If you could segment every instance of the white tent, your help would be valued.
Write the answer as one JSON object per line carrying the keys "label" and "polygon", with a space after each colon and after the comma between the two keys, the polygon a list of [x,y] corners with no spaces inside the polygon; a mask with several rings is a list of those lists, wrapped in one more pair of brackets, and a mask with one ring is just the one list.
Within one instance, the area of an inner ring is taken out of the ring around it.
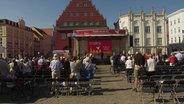
{"label": "white tent", "polygon": [[0,53],[3,53],[5,50],[5,48],[1,46],[0,47]]}

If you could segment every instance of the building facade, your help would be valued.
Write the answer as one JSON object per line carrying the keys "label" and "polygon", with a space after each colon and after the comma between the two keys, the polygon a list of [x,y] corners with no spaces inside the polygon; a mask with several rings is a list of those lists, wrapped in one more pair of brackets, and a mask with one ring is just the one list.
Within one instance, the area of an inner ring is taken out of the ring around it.
{"label": "building facade", "polygon": [[92,3],[92,1],[90,0],[71,0],[68,5],[60,16],[57,20],[56,22],[56,26],[54,28],[54,37],[55,41],[54,46],[54,50],[70,50],[71,53],[73,53],[74,46],[75,42],[72,34],[75,30],[88,29],[106,29],[108,28],[106,22],[106,20],[100,13]]}
{"label": "building facade", "polygon": [[167,52],[167,43],[168,45],[167,36],[167,27],[166,12],[164,8],[161,14],[155,12],[153,7],[150,14],[148,14],[144,13],[144,12],[141,8],[140,13],[136,14],[133,13],[131,9],[129,10],[128,14],[120,16],[118,21],[117,24],[116,24],[119,29],[125,29],[128,31],[129,37],[129,49],[128,49],[131,53],[135,53],[135,51],[140,51],[143,53],[148,52],[152,53]]}
{"label": "building facade", "polygon": [[26,26],[25,25],[25,21],[22,19],[19,20],[19,22],[15,22],[7,19],[1,19],[0,22],[0,45],[4,47],[5,49],[5,51],[1,53],[1,57],[6,58],[15,57],[20,55],[23,56],[29,56],[34,54],[34,44],[33,46],[34,39],[34,35],[31,28]]}
{"label": "building facade", "polygon": [[168,24],[169,38],[169,49],[172,51],[180,50],[184,50],[184,45],[183,47],[184,41],[184,9],[179,9],[181,10],[178,10],[172,13],[167,16],[168,20]]}
{"label": "building facade", "polygon": [[53,29],[49,28],[45,28],[41,29],[34,27],[32,27],[32,29],[34,32],[37,38],[35,38],[35,43],[36,49],[34,51],[34,55],[38,55],[38,53],[42,55],[49,56],[52,50],[51,45],[52,47],[51,39],[52,41],[52,35],[51,37]]}

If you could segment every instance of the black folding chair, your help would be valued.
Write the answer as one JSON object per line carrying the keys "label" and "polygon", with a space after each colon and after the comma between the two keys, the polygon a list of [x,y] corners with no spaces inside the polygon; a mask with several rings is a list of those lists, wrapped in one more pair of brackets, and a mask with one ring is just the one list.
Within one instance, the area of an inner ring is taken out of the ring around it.
{"label": "black folding chair", "polygon": [[69,90],[68,95],[73,94],[77,94],[78,97],[79,93],[79,89],[78,91],[79,88],[78,79],[68,79],[67,82],[67,86]]}
{"label": "black folding chair", "polygon": [[160,81],[162,77],[161,75],[154,75],[150,77],[150,81]]}
{"label": "black folding chair", "polygon": [[157,83],[153,81],[146,81],[148,82],[143,82],[141,88],[141,102],[144,104],[144,102],[146,99],[145,98],[147,97],[148,99],[148,95],[146,95],[146,97],[144,96],[147,92],[147,94],[151,94],[152,95],[152,99],[151,102],[153,100],[155,104],[156,102],[155,97],[156,89],[156,85]]}
{"label": "black folding chair", "polygon": [[174,95],[175,98],[175,102],[178,103],[183,103],[184,101],[184,93],[183,95],[184,89],[184,80],[179,80],[176,85],[174,92],[175,97]]}
{"label": "black folding chair", "polygon": [[[159,81],[160,85],[158,99],[161,99],[163,103],[168,102],[171,100],[174,100],[174,96],[173,93],[175,88],[176,82],[175,80],[168,79],[166,80]],[[168,95],[170,97],[168,100]]]}
{"label": "black folding chair", "polygon": [[79,90],[80,94],[82,93],[86,93],[87,92],[89,96],[91,94],[92,90],[92,85],[90,79],[86,78],[82,78],[78,80],[80,81],[78,82],[79,86]]}

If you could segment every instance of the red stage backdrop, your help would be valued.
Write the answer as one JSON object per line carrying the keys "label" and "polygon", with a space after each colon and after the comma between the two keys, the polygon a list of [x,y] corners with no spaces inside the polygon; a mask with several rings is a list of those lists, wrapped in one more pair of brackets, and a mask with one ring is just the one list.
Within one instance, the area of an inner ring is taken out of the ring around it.
{"label": "red stage backdrop", "polygon": [[88,40],[88,53],[97,54],[99,54],[103,52],[105,54],[112,54],[112,41],[110,40]]}

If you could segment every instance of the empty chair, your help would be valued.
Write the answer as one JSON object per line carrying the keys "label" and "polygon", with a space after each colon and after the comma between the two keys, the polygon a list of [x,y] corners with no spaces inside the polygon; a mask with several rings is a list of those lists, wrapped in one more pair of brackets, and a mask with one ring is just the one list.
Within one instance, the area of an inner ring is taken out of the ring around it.
{"label": "empty chair", "polygon": [[67,86],[69,90],[68,95],[71,94],[75,94],[75,92],[78,96],[79,92],[78,88],[79,90],[78,79],[68,79],[67,82]]}
{"label": "empty chair", "polygon": [[183,95],[184,89],[184,80],[179,80],[177,83],[174,91],[176,91],[172,94],[174,94],[174,96],[176,103],[181,103],[182,102],[183,104],[184,100],[184,93]]}
{"label": "empty chair", "polygon": [[164,104],[167,100],[168,101],[172,99],[174,102],[174,95],[173,94],[176,83],[176,81],[175,80],[171,80],[167,79],[167,80],[158,81],[160,82],[159,94],[158,99],[161,99]]}
{"label": "empty chair", "polygon": [[169,80],[173,79],[173,75],[162,75],[161,79],[164,80]]}
{"label": "empty chair", "polygon": [[161,79],[161,75],[154,75],[150,77],[150,81],[160,81]]}
{"label": "empty chair", "polygon": [[148,81],[148,76],[146,75],[142,75],[144,76],[139,76],[139,80]]}
{"label": "empty chair", "polygon": [[80,95],[82,93],[86,93],[87,92],[89,96],[91,94],[92,90],[92,85],[90,79],[84,78],[80,79],[79,79],[78,85],[79,84]]}
{"label": "empty chair", "polygon": [[156,86],[157,86],[156,82],[152,81],[147,81],[149,82],[144,82],[142,83],[141,92],[141,102],[144,104],[145,98],[150,96],[147,96],[149,95],[144,96],[145,93],[150,94],[151,94],[152,97],[150,97],[154,99],[152,99],[154,102],[155,104],[155,100]]}
{"label": "empty chair", "polygon": [[175,75],[174,78],[176,80],[184,80],[184,75]]}

